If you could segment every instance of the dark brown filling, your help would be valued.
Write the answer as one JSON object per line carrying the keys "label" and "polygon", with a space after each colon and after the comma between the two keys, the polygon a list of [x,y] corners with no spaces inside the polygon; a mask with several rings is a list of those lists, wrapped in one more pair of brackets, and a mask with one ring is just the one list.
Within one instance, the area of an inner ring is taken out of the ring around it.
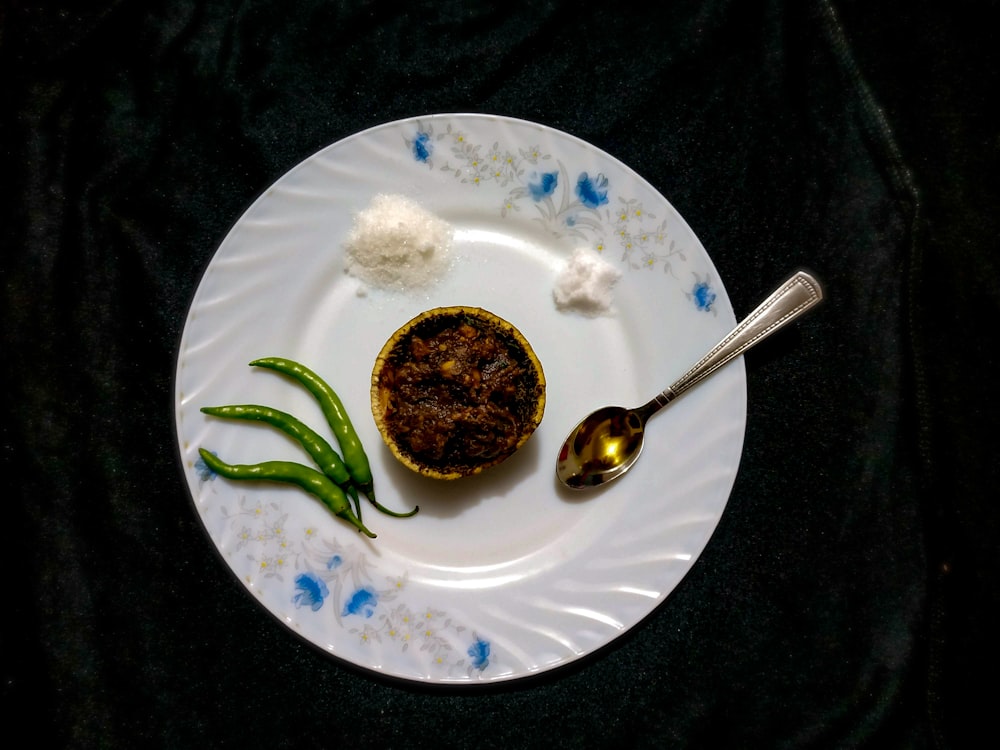
{"label": "dark brown filling", "polygon": [[464,465],[472,466],[507,456],[514,451],[527,422],[531,419],[540,387],[537,375],[522,347],[507,334],[488,327],[477,319],[449,317],[424,320],[395,347],[381,374],[381,382],[389,388],[390,396],[385,417],[385,424],[400,446],[417,460],[433,468],[458,468]]}

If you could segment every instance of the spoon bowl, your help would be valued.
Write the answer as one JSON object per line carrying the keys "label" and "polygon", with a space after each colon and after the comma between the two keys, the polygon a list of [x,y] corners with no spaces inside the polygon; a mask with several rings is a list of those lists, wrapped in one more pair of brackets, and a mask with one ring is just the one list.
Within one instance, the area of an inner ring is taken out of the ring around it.
{"label": "spoon bowl", "polygon": [[823,292],[819,283],[809,274],[800,270],[783,283],[686,373],[668,388],[640,407],[632,408],[609,406],[597,410],[582,420],[569,434],[561,447],[556,466],[556,476],[564,486],[578,490],[599,486],[622,476],[634,465],[642,451],[646,424],[650,417],[683,393],[765,338],[799,317],[822,300]]}
{"label": "spoon bowl", "polygon": [[557,468],[557,474],[563,483],[575,490],[607,482],[626,472],[638,458],[642,449],[645,424],[636,410],[615,406],[608,406],[594,412],[573,431],[562,447]]}

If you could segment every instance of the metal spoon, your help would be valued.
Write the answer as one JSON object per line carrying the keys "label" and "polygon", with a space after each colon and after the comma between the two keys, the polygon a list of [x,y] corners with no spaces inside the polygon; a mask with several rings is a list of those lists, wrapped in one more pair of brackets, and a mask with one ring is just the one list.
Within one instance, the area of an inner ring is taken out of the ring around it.
{"label": "metal spoon", "polygon": [[556,468],[556,476],[566,486],[575,489],[586,489],[606,483],[625,474],[637,460],[642,450],[645,424],[651,416],[683,393],[768,336],[794,320],[821,301],[823,294],[820,284],[810,275],[800,271],[783,283],[694,366],[664,391],[642,406],[632,409],[610,406],[599,409],[584,419],[567,437],[560,451]]}

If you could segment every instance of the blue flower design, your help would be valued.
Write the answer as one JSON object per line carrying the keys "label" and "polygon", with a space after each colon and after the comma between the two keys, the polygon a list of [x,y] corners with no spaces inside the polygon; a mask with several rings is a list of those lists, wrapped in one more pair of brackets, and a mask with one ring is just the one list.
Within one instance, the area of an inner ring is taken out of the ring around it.
{"label": "blue flower design", "polygon": [[717,295],[711,288],[707,282],[697,282],[692,291],[692,296],[696,306],[699,310],[706,311],[711,311],[711,308],[716,299]]}
{"label": "blue flower design", "polygon": [[592,179],[586,172],[583,172],[578,179],[576,187],[576,193],[582,203],[589,208],[595,208],[608,202],[607,194],[608,190],[608,180],[603,174],[599,174]]}
{"label": "blue flower design", "polygon": [[363,587],[356,590],[345,604],[342,614],[343,616],[352,615],[359,615],[366,618],[372,617],[378,602],[378,596],[374,591],[367,587]]}
{"label": "blue flower design", "polygon": [[343,561],[340,555],[332,555],[327,562],[326,566],[328,570],[333,570],[340,566]]}
{"label": "blue flower design", "polygon": [[329,593],[328,587],[321,579],[311,572],[307,572],[298,575],[295,579],[296,593],[292,599],[294,605],[298,608],[309,606],[313,612],[320,609]]}
{"label": "blue flower design", "polygon": [[482,672],[489,664],[490,648],[489,642],[482,639],[478,639],[468,648],[467,652],[472,661],[472,666]]}
{"label": "blue flower design", "polygon": [[531,197],[537,202],[548,196],[552,195],[556,188],[558,183],[558,172],[547,172],[535,175],[535,178],[528,186]]}
{"label": "blue flower design", "polygon": [[[203,482],[214,480],[217,476],[216,472],[210,468],[203,458],[199,456],[194,465],[195,470],[198,475],[199,479]],[[217,455],[214,451],[211,455]]]}
{"label": "blue flower design", "polygon": [[418,132],[412,146],[414,157],[417,161],[426,162],[430,157],[433,150],[433,145],[430,139],[430,135],[425,132]]}

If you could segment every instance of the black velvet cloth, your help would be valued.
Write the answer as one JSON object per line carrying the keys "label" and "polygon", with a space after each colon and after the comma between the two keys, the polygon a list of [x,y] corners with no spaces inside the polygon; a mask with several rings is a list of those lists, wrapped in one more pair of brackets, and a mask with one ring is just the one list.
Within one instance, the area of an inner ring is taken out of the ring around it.
{"label": "black velvet cloth", "polygon": [[[101,4],[6,2],[0,12],[2,173],[3,525],[2,707],[7,734],[23,729],[31,745],[61,747],[401,747],[962,748],[993,720],[997,652],[996,363],[999,134],[990,106],[997,93],[997,2],[802,0],[627,2],[329,2],[321,0],[120,0]],[[748,419],[744,456],[729,505],[702,557],[665,603],[624,637],[570,667],[492,689],[435,689],[388,681],[344,665],[300,640],[254,602],[223,566],[199,523],[180,474],[172,420],[172,370],[185,316],[201,274],[225,233],[252,200],[291,167],[326,145],[378,123],[435,112],[486,112],[538,121],[588,141],[634,168],[676,206],[709,250],[739,317],[794,268],[809,268],[825,283],[828,299],[818,311],[747,355]]]}

